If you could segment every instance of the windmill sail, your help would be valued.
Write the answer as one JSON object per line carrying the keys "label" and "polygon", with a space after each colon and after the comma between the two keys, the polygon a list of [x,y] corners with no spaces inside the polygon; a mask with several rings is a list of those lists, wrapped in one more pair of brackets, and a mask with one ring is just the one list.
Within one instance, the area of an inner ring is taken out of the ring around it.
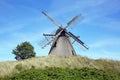
{"label": "windmill sail", "polygon": [[70,36],[71,37],[85,48],[88,49],[86,45],[82,41],[77,38],[79,37],[77,37],[73,34],[71,32],[67,32],[67,30],[68,26],[69,26],[75,22],[81,15],[78,15],[73,18],[68,22],[66,27],[64,27],[59,24],[48,15],[44,12],[42,12],[45,16],[49,18],[55,25],[59,27],[56,31],[56,33],[54,34],[44,34],[44,36],[54,36],[52,40],[48,42],[45,46],[51,43],[52,41],[52,45],[51,48],[49,52],[49,55],[54,55],[61,56],[65,57],[66,56],[76,55],[76,53],[70,40]]}
{"label": "windmill sail", "polygon": [[89,48],[83,43],[85,42],[83,42],[70,32],[68,32],[68,35],[72,37],[73,39],[79,43],[84,47],[87,49]]}
{"label": "windmill sail", "polygon": [[44,12],[42,12],[47,18],[53,22],[56,26],[60,27],[61,25],[50,17],[49,15]]}

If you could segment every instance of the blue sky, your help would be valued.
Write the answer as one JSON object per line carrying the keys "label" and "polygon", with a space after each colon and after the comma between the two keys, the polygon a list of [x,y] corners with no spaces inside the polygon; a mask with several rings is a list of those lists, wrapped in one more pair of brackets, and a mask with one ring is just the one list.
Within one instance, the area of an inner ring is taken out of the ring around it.
{"label": "blue sky", "polygon": [[65,26],[68,21],[76,15],[80,14],[81,13],[84,17],[83,21],[79,21],[71,26],[71,27],[67,29],[77,36],[80,36],[80,39],[87,44],[90,48],[89,50],[85,50],[77,43],[74,44],[74,47],[78,55],[86,56],[93,59],[105,58],[109,59],[120,60],[120,9],[119,4],[120,6],[120,0],[0,0],[0,45],[1,43],[0,50],[0,61],[16,60],[14,58],[15,56],[11,53],[13,49],[15,49],[16,46],[22,42],[27,41],[29,41],[34,47],[37,54],[37,56],[47,56],[50,48],[50,46],[46,47],[45,49],[41,49],[40,45],[40,41],[44,38],[42,35],[44,33],[50,33],[57,29],[57,27],[52,23],[42,14],[41,15],[41,11],[47,11],[53,18],[64,26]]}

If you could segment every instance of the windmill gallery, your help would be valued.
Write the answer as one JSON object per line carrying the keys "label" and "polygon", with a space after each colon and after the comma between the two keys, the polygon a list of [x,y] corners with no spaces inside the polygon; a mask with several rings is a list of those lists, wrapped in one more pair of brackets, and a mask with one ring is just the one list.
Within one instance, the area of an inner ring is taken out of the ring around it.
{"label": "windmill gallery", "polygon": [[49,55],[53,54],[54,55],[61,56],[65,57],[66,56],[76,55],[76,53],[74,49],[71,41],[70,40],[70,36],[72,38],[86,49],[88,49],[88,48],[84,43],[84,42],[79,39],[80,38],[76,36],[70,32],[67,31],[67,29],[72,23],[73,25],[73,22],[77,20],[81,15],[78,15],[72,18],[67,24],[67,26],[63,27],[63,26],[59,24],[48,15],[47,13],[43,12],[42,12],[47,18],[55,24],[58,28],[55,33],[56,34],[43,34],[43,36],[47,37],[45,38],[49,37],[53,37],[52,38],[51,40],[47,40],[49,41],[41,47],[43,48],[48,45],[51,44],[51,48],[49,52]]}

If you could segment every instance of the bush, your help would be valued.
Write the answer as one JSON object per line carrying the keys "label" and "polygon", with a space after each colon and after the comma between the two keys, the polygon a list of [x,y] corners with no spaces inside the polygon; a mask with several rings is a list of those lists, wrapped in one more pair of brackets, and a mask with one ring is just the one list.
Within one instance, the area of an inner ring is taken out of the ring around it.
{"label": "bush", "polygon": [[23,64],[18,64],[15,66],[15,70],[16,69],[20,72],[25,70],[23,66],[21,65]]}
{"label": "bush", "polygon": [[106,71],[93,68],[94,69],[88,68],[84,67],[86,68],[76,69],[78,68],[72,69],[66,68],[62,68],[50,67],[52,68],[40,69],[34,69],[34,68],[27,70],[23,71],[12,76],[13,77],[1,78],[0,80],[120,80],[120,73],[114,72],[114,73],[111,71]]}

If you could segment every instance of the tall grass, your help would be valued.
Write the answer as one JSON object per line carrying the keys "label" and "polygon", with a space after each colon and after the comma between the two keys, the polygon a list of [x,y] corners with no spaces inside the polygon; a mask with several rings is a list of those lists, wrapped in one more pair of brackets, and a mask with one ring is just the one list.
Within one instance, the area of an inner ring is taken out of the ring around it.
{"label": "tall grass", "polygon": [[107,60],[103,59],[96,60],[90,59],[86,57],[76,56],[64,57],[60,57],[52,55],[48,56],[47,56],[32,58],[20,61],[12,61],[0,62],[0,77],[6,76],[9,75],[9,76],[15,73],[19,73],[22,69],[24,70],[29,69],[33,67],[37,69],[42,69],[46,67],[54,67],[69,68],[67,67],[72,68],[80,68],[85,67],[94,68],[106,70],[114,70],[120,72],[120,61]]}

